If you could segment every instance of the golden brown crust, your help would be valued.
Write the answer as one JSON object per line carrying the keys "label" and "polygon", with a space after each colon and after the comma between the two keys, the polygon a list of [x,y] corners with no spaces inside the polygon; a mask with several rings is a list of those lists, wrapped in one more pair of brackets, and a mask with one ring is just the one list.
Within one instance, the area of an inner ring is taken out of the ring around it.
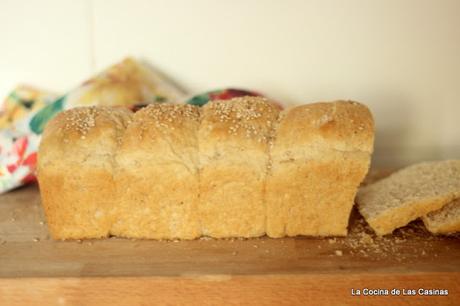
{"label": "golden brown crust", "polygon": [[203,114],[200,129],[200,133],[205,137],[211,141],[228,142],[237,142],[238,146],[265,150],[265,146],[269,139],[269,133],[275,122],[279,112],[277,107],[265,98],[248,96],[236,98],[229,100],[219,100],[211,101],[203,107]]}
{"label": "golden brown crust", "polygon": [[195,135],[198,129],[199,119],[199,109],[195,106],[185,104],[171,104],[152,104],[143,108],[134,114],[133,121],[126,132],[120,151],[128,151],[145,150],[149,148],[155,149],[158,141],[162,142],[165,137],[174,143],[185,144],[194,141]]}
{"label": "golden brown crust", "polygon": [[363,105],[353,102],[318,103],[285,111],[278,121],[279,109],[267,100],[259,97],[244,97],[225,101],[213,101],[201,109],[190,105],[158,104],[149,106],[132,115],[128,110],[103,107],[76,108],[59,114],[46,128],[39,154],[39,178],[43,201],[52,237],[60,239],[105,237],[110,234],[127,237],[162,239],[191,239],[204,235],[215,237],[250,237],[261,236],[266,232],[273,237],[304,235],[345,235],[355,191],[368,169],[373,139],[373,122],[369,111]]}
{"label": "golden brown crust", "polygon": [[[93,107],[78,107],[60,113],[47,124],[42,137],[40,153],[43,162],[57,160],[62,157],[79,160],[83,156],[90,154],[114,154],[116,145],[130,121],[132,114],[130,110],[123,107]],[[101,141],[106,145],[102,146]]]}
{"label": "golden brown crust", "polygon": [[202,120],[199,131],[200,167],[200,203],[199,212],[203,235],[215,237],[251,237],[260,236],[265,233],[265,204],[263,199],[265,176],[268,163],[268,146],[273,126],[279,112],[277,108],[266,99],[258,97],[245,97],[222,101],[215,101],[210,103],[203,108]]}
{"label": "golden brown crust", "polygon": [[323,236],[346,235],[349,216],[357,188],[367,172],[370,164],[370,153],[372,152],[374,127],[372,116],[366,107],[356,102],[337,101],[330,103],[317,103],[295,107],[282,113],[275,134],[275,140],[270,152],[271,166],[266,185],[267,219],[267,234],[271,237],[277,237],[302,235]]}
{"label": "golden brown crust", "polygon": [[47,216],[49,230],[54,238],[60,239],[98,238],[107,236],[112,222],[111,213],[114,192],[113,175],[113,164],[114,156],[118,142],[126,126],[130,122],[131,112],[123,108],[83,107],[69,110],[61,113],[48,123],[40,145],[38,156],[38,176],[44,209]]}
{"label": "golden brown crust", "polygon": [[115,180],[117,195],[115,214],[116,218],[111,233],[118,236],[128,237],[162,239],[193,239],[200,235],[197,213],[198,197],[198,149],[197,134],[199,122],[199,108],[189,105],[161,104],[154,104],[142,109],[136,113],[124,136],[116,158]]}
{"label": "golden brown crust", "polygon": [[277,143],[279,147],[291,148],[297,146],[302,146],[323,145],[341,151],[360,151],[372,153],[374,136],[374,122],[371,114],[369,110],[365,105],[352,101],[335,101],[333,102],[322,102],[298,106],[291,109],[286,110],[283,115],[283,119],[277,130]]}

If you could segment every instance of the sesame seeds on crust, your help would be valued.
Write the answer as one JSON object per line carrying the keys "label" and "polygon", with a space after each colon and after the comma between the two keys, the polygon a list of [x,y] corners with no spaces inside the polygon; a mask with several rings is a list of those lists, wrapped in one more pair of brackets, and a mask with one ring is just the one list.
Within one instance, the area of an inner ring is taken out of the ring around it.
{"label": "sesame seeds on crust", "polygon": [[68,131],[73,130],[77,131],[81,134],[81,138],[84,139],[89,130],[95,126],[95,119],[97,115],[100,111],[99,108],[93,106],[91,107],[86,107],[76,108],[71,111],[67,112],[65,117],[64,130]]}
{"label": "sesame seeds on crust", "polygon": [[63,142],[68,143],[69,141],[68,137],[73,134],[82,140],[87,139],[90,133],[96,129],[99,130],[107,128],[116,130],[117,137],[121,137],[122,133],[131,121],[131,111],[121,107],[97,106],[91,106],[89,107],[77,107],[63,112],[57,119],[55,125],[64,132],[63,137]]}
{"label": "sesame seeds on crust", "polygon": [[189,104],[175,104],[165,103],[163,104],[152,104],[140,110],[136,115],[136,120],[142,130],[146,130],[148,125],[152,124],[161,131],[165,133],[174,129],[185,122],[182,121],[193,120],[199,121],[199,111],[197,107]]}
{"label": "sesame seeds on crust", "polygon": [[207,105],[205,107],[212,116],[212,120],[224,128],[224,132],[230,135],[241,135],[247,138],[255,138],[257,142],[266,142],[268,139],[267,131],[270,130],[276,118],[277,114],[274,112],[273,107],[266,98],[246,96],[248,97],[240,97],[229,100],[231,101],[218,100],[211,102]]}

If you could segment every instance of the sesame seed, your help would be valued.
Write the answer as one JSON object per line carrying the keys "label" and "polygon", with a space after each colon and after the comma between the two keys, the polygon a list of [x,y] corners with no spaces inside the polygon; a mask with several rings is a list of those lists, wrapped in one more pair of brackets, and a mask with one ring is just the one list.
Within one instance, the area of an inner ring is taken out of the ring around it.
{"label": "sesame seed", "polygon": [[259,143],[266,142],[268,134],[270,131],[272,123],[275,118],[276,114],[271,114],[274,106],[270,104],[266,98],[246,96],[248,97],[240,97],[229,100],[216,100],[209,103],[204,107],[209,110],[210,116],[215,116],[214,119],[221,123],[229,123],[228,134],[233,135],[239,135],[244,136],[249,139],[253,139]]}
{"label": "sesame seed", "polygon": [[147,129],[147,126],[152,124],[163,133],[167,133],[172,130],[175,130],[175,126],[182,124],[188,119],[198,121],[199,119],[199,109],[195,106],[187,104],[181,104],[161,103],[159,104],[153,104],[149,105],[138,112],[137,120],[140,124],[141,128]]}
{"label": "sesame seed", "polygon": [[[90,107],[78,107],[64,112],[64,123],[61,130],[65,132],[76,132],[79,134],[79,138],[83,140],[87,138],[92,129],[98,124],[102,124],[105,122],[113,122],[116,131],[117,142],[122,134],[121,132],[128,124],[129,113],[122,109],[119,109],[107,106],[92,106]],[[63,142],[67,144],[70,140],[64,137]]]}

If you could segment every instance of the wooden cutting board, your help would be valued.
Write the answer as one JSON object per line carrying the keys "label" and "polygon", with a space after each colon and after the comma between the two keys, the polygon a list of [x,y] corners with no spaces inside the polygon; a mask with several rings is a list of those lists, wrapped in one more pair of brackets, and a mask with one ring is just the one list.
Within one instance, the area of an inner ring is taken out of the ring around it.
{"label": "wooden cutting board", "polygon": [[[37,186],[28,186],[0,196],[0,305],[149,305],[153,304],[188,305],[245,305],[249,304],[298,305],[355,305],[361,303],[368,305],[460,305],[460,238],[435,238],[427,233],[416,223],[382,242],[367,235],[354,234],[347,238],[326,239],[314,238],[302,238],[234,240],[150,241],[118,239],[61,242],[49,240]],[[404,290],[421,288],[449,290],[447,296],[402,295]],[[372,296],[364,295],[363,288],[389,289],[389,295]],[[355,213],[351,225],[351,232],[360,233],[356,229],[364,223]],[[391,289],[400,289],[400,296],[391,295]],[[362,295],[352,295],[352,289],[356,293],[359,288]]]}

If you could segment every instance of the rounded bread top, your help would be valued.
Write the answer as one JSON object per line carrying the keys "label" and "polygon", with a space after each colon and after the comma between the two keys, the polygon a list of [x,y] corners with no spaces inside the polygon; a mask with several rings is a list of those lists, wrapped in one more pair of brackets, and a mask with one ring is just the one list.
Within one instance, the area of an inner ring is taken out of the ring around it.
{"label": "rounded bread top", "polygon": [[109,156],[114,155],[118,144],[121,140],[122,136],[132,117],[132,112],[126,108],[122,107],[90,106],[92,107],[78,107],[70,109],[60,113],[47,123],[44,131],[39,150],[39,164],[50,162],[55,163],[61,160],[73,160],[77,162],[90,161],[96,156]]}
{"label": "rounded bread top", "polygon": [[332,102],[321,102],[299,106],[289,109],[282,113],[276,133],[276,147],[281,148],[287,148],[299,146],[307,146],[330,147],[333,149],[341,151],[361,151],[371,153],[373,149],[374,133],[374,123],[372,115],[368,108],[364,105],[360,103],[352,101],[336,101]]}

